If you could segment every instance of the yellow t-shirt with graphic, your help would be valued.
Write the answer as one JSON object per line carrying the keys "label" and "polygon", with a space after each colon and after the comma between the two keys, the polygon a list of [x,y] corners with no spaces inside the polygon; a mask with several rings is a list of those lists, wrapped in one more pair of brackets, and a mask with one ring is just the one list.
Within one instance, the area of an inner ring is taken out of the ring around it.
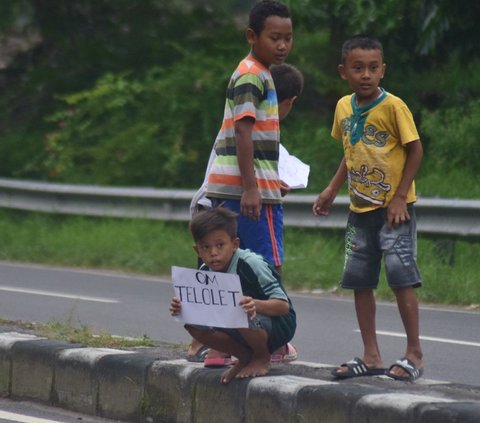
{"label": "yellow t-shirt with graphic", "polygon": [[[381,98],[371,104],[360,108],[355,106],[354,94],[345,96],[337,103],[332,131],[332,136],[343,143],[344,153],[348,174],[350,202],[350,210],[360,213],[387,207],[396,191],[402,177],[407,155],[405,144],[420,139],[411,113],[406,104],[399,98],[389,93],[383,92]],[[408,191],[407,203],[416,201],[415,186],[414,181]],[[358,135],[351,138],[351,133]]]}

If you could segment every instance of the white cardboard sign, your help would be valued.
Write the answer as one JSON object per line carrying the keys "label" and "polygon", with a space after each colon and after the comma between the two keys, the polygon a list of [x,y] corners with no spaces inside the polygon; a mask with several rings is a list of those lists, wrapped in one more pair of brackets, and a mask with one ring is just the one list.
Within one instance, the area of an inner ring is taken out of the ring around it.
{"label": "white cardboard sign", "polygon": [[175,317],[181,322],[192,324],[226,328],[248,328],[248,317],[238,303],[243,296],[239,276],[235,274],[207,271],[172,266],[172,280],[175,294],[180,300],[182,308],[181,314]]}

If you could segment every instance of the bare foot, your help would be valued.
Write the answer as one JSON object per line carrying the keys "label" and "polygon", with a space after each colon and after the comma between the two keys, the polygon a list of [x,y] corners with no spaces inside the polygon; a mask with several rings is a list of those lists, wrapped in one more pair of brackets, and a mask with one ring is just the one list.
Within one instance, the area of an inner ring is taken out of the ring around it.
{"label": "bare foot", "polygon": [[221,377],[221,381],[224,385],[225,384],[229,383],[232,379],[236,377],[241,370],[246,366],[248,365],[248,361],[241,361],[239,360],[233,367],[229,369],[222,373]]}
{"label": "bare foot", "polygon": [[243,378],[261,376],[266,375],[269,371],[271,367],[270,357],[265,358],[252,358],[250,362],[242,369],[238,373],[235,377],[238,378]]}

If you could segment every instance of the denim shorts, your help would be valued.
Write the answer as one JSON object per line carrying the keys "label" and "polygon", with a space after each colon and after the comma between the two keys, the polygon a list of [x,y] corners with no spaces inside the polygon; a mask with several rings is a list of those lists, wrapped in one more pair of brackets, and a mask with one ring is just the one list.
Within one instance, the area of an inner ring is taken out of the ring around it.
{"label": "denim shorts", "polygon": [[345,261],[343,274],[340,287],[348,289],[375,289],[378,285],[382,259],[383,257],[386,276],[389,286],[393,289],[411,286],[416,288],[421,286],[421,278],[416,262],[416,221],[414,203],[407,205],[410,220],[392,228],[387,228],[387,209],[380,209],[363,213],[350,212],[347,224],[345,239]]}

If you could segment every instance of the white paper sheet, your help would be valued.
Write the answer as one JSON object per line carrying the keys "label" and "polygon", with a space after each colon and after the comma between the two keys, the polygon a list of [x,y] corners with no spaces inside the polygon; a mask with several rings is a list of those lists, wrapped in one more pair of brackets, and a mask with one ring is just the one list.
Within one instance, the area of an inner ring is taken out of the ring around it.
{"label": "white paper sheet", "polygon": [[179,322],[225,328],[248,328],[248,316],[240,306],[239,301],[243,295],[238,274],[232,274],[199,270],[172,266],[172,281],[176,296],[180,298],[182,309],[181,314],[176,317]]}
{"label": "white paper sheet", "polygon": [[289,154],[285,147],[280,143],[279,154],[279,162],[278,167],[280,180],[286,183],[292,189],[297,189],[306,188],[308,184],[308,179],[310,170],[310,166],[304,163],[295,156]]}

